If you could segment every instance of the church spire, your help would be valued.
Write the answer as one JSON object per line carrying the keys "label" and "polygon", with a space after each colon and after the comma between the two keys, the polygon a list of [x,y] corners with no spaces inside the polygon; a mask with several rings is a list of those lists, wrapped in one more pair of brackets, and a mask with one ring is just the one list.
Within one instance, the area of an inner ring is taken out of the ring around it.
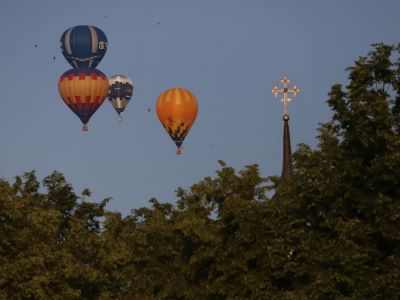
{"label": "church spire", "polygon": [[290,134],[288,120],[289,122],[289,116],[284,114],[283,118],[284,124],[283,145],[283,160],[281,176],[282,179],[286,179],[291,177],[293,172],[292,169],[292,158],[291,149]]}
{"label": "church spire", "polygon": [[[288,86],[291,81],[286,75],[281,79],[282,87],[283,88],[279,88],[275,85],[272,90],[272,92],[276,98],[281,93],[283,97],[280,99],[284,106],[284,112],[283,119],[284,123],[283,144],[283,160],[281,178],[281,182],[288,180],[292,175],[293,172],[292,167],[292,159],[289,126],[288,104],[292,99],[289,97],[291,93],[294,97],[301,91],[295,84],[292,88]],[[273,196],[279,203],[284,201],[279,197]]]}

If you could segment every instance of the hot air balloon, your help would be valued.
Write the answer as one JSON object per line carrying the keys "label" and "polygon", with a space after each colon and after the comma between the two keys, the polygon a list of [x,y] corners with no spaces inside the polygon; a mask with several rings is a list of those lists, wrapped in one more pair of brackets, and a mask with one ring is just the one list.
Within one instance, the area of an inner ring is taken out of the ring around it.
{"label": "hot air balloon", "polygon": [[66,71],[60,78],[58,84],[59,93],[64,101],[68,106],[80,119],[84,125],[83,127],[83,131],[88,131],[87,124],[90,118],[103,103],[107,95],[109,86],[107,76],[97,69],[85,68],[76,68]]}
{"label": "hot air balloon", "polygon": [[163,92],[159,97],[156,104],[156,112],[161,123],[177,146],[177,155],[181,154],[181,146],[184,140],[196,118],[198,110],[197,102],[195,96],[189,91],[183,88],[171,88]]}
{"label": "hot air balloon", "polygon": [[122,119],[120,114],[122,113],[128,104],[132,96],[133,92],[133,81],[127,77],[123,75],[116,75],[109,78],[109,89],[108,98],[110,102],[119,115],[120,122]]}
{"label": "hot air balloon", "polygon": [[93,26],[83,25],[75,26],[68,29],[62,34],[60,41],[60,47],[65,58],[74,68],[82,67],[95,68],[100,63],[106,52],[108,44],[106,36],[103,31]]}

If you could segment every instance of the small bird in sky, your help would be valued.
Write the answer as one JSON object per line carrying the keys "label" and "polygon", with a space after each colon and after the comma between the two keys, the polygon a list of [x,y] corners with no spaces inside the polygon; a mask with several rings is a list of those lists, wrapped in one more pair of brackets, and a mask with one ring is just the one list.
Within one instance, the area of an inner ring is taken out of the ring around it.
{"label": "small bird in sky", "polygon": [[34,47],[37,48],[38,46],[36,43]]}
{"label": "small bird in sky", "polygon": [[157,22],[156,25],[157,26],[161,24],[161,22]]}
{"label": "small bird in sky", "polygon": [[108,15],[105,15],[105,18],[108,18]]}

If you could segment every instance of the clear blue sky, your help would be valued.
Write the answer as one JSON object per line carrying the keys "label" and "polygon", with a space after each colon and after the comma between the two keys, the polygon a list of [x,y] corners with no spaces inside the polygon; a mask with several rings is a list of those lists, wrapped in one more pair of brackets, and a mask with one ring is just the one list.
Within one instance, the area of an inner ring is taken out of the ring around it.
{"label": "clear blue sky", "polygon": [[[107,208],[127,214],[131,209],[147,206],[150,197],[174,203],[176,187],[186,188],[218,170],[217,160],[221,159],[239,170],[249,164],[258,163],[263,176],[280,174],[282,158],[282,105],[271,93],[271,89],[286,73],[302,91],[289,106],[292,148],[303,142],[315,148],[318,123],[330,119],[330,112],[325,102],[331,86],[335,83],[346,83],[347,77],[344,69],[370,50],[370,44],[380,42],[398,44],[400,35],[400,1],[344,0],[340,1],[306,0],[269,1],[265,0],[137,0],[115,1],[91,0],[79,1],[12,0],[0,2],[0,177],[9,180],[25,171],[36,170],[40,180],[55,170],[61,171],[79,194],[86,186],[93,191],[91,200],[98,201],[110,195],[113,199]],[[57,83],[61,74],[70,68],[59,48],[59,39],[64,30],[75,25],[93,25],[103,30],[108,37],[109,48],[98,68],[107,75],[124,74],[135,80],[134,95],[120,122],[107,99],[89,122],[89,133],[82,132],[80,120],[65,106],[58,93]],[[184,143],[183,155],[176,157],[174,144],[159,123],[154,108],[156,99],[163,90],[174,86],[186,87],[197,96],[199,107],[198,117]]]}

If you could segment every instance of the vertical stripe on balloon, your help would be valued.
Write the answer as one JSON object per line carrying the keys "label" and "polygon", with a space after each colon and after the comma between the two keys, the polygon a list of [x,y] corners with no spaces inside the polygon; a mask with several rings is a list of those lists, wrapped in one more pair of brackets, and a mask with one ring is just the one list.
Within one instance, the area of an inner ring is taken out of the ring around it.
{"label": "vertical stripe on balloon", "polygon": [[98,42],[98,36],[96,31],[92,26],[88,26],[91,34],[92,49],[92,53],[96,53],[97,52]]}
{"label": "vertical stripe on balloon", "polygon": [[70,38],[71,32],[73,28],[70,28],[67,32],[65,36],[65,42],[64,40],[65,45],[65,48],[67,52],[67,54],[72,55],[72,51],[70,42]]}

